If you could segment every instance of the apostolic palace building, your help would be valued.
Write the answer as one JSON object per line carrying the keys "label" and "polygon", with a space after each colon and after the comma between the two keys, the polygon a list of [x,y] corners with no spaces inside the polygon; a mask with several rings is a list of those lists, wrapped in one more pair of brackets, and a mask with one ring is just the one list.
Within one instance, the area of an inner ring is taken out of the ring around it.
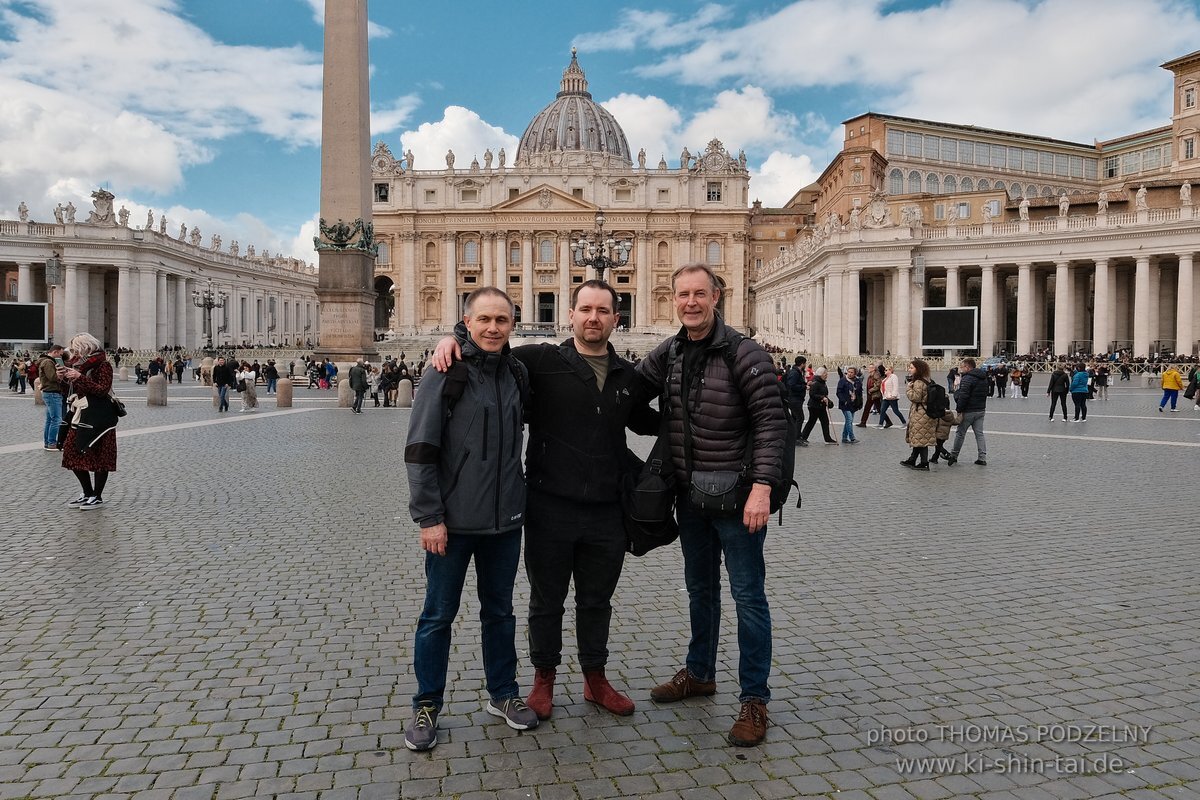
{"label": "apostolic palace building", "polygon": [[1191,184],[1200,178],[1197,142],[1200,137],[1200,50],[1161,65],[1175,75],[1171,124],[1106,141],[1080,143],[970,126],[869,113],[846,120],[843,149],[813,185],[803,189],[782,209],[754,209],[753,268],[754,320],[760,339],[788,348],[832,355],[920,353],[920,309],[925,306],[978,306],[982,354],[1130,352],[1137,357],[1157,353],[1196,353],[1199,324],[1194,253],[1200,249],[1200,214],[1192,201]]}

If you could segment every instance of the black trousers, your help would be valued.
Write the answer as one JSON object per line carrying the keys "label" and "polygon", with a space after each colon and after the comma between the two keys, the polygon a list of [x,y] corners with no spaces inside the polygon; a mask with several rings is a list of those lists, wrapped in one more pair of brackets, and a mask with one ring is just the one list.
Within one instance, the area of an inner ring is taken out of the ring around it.
{"label": "black trousers", "polygon": [[576,633],[580,668],[585,671],[604,669],[608,656],[608,640],[612,611],[611,600],[621,574],[625,553],[625,536],[618,502],[607,504],[584,504],[530,490],[528,494],[525,524],[525,564],[530,586],[528,630],[531,660],[536,669],[557,668],[561,662],[564,605],[573,578],[575,586]]}
{"label": "black trousers", "polygon": [[798,430],[802,430],[805,420],[805,415],[804,410],[805,404],[805,400],[795,401],[789,400],[788,404],[791,410]]}
{"label": "black trousers", "polygon": [[1064,421],[1067,417],[1067,410],[1066,401],[1067,393],[1063,392],[1053,392],[1051,396],[1052,403],[1050,408],[1049,417],[1053,418],[1057,406],[1061,403],[1063,417]]}
{"label": "black trousers", "polygon": [[825,441],[835,441],[832,436],[830,430],[830,424],[827,407],[823,406],[809,406],[809,418],[801,432],[800,439],[807,441],[810,434],[813,428],[818,422],[820,423]]}

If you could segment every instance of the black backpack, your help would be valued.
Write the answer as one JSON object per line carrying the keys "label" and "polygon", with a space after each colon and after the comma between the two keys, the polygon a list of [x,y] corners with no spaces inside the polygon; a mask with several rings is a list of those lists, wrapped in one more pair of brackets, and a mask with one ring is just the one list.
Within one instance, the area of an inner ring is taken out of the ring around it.
{"label": "black backpack", "polygon": [[927,397],[924,405],[927,416],[935,420],[941,419],[949,409],[949,398],[945,387],[936,381],[930,380],[927,384]]}
{"label": "black backpack", "polygon": [[[799,427],[788,402],[788,391],[783,381],[777,379],[776,383],[785,420],[785,432],[781,462],[781,482],[771,486],[770,513],[779,512],[779,524],[782,524],[782,510],[789,497],[792,487],[797,489],[797,509],[802,508],[802,498],[795,477],[795,453],[798,439]],[[729,327],[727,336],[722,345],[722,353],[731,375],[735,375],[736,354],[743,340],[750,338]],[[673,340],[669,348],[667,366],[664,376],[664,381],[669,380],[673,366],[679,354],[679,344],[677,340]],[[752,456],[751,447],[747,446],[742,469],[748,471]],[[742,390],[739,384],[734,381],[740,395]]]}

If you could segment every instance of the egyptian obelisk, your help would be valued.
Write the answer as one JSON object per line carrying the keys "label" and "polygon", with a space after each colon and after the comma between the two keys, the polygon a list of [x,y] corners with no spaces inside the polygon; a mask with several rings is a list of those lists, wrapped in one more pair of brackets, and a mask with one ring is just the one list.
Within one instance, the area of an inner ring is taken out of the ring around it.
{"label": "egyptian obelisk", "polygon": [[314,242],[318,251],[319,279],[317,293],[320,304],[320,340],[317,354],[340,362],[375,355],[373,270],[375,259],[370,188],[370,123],[367,0],[326,0],[324,29],[320,231]]}

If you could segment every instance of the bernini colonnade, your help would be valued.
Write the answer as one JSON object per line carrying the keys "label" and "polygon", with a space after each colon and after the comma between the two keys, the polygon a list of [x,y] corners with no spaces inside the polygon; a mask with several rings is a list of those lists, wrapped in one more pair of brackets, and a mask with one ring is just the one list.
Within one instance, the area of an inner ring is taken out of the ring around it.
{"label": "bernini colonnade", "polygon": [[1131,349],[1135,357],[1160,352],[1194,353],[1198,331],[1195,256],[1200,247],[1200,217],[1195,206],[1181,208],[945,227],[916,226],[850,229],[839,227],[797,244],[762,266],[755,277],[756,317],[763,339],[786,348],[835,356],[920,354],[920,309],[925,306],[979,306],[980,354],[1026,354],[1045,347],[1057,354]]}

